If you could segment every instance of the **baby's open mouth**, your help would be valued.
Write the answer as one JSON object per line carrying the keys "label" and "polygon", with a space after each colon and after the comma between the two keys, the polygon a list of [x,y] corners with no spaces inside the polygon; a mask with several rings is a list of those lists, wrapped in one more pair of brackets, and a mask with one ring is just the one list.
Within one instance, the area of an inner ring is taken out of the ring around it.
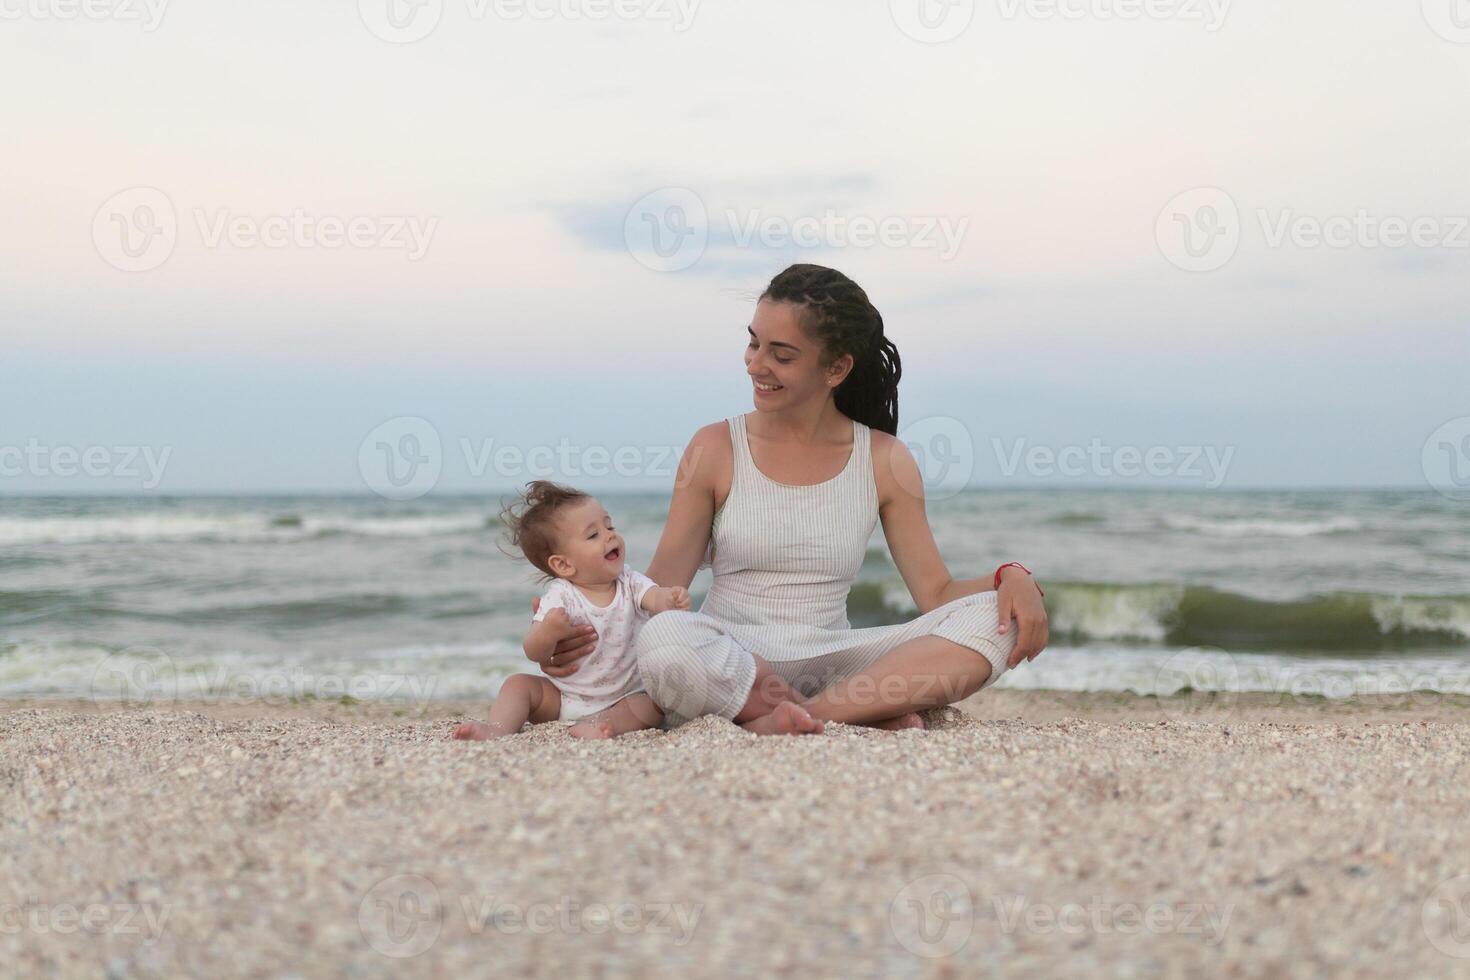
{"label": "baby's open mouth", "polygon": [[621,555],[621,548],[614,548],[605,554],[605,558],[608,560],[613,561],[617,560]]}

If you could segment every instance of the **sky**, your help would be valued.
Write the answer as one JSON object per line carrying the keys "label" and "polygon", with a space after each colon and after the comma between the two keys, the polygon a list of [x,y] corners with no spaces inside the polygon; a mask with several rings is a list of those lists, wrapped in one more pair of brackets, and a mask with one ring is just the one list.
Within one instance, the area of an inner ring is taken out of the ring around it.
{"label": "sky", "polygon": [[1470,454],[1470,5],[1463,0],[1232,2],[1225,0],[340,0],[329,1],[0,0],[0,492],[493,492],[544,474],[601,488],[667,489],[676,452],[699,426],[752,409],[741,356],[754,300],[772,275],[794,260],[834,265],[865,286],[903,357],[900,434],[967,485],[1208,487],[1431,486]]}

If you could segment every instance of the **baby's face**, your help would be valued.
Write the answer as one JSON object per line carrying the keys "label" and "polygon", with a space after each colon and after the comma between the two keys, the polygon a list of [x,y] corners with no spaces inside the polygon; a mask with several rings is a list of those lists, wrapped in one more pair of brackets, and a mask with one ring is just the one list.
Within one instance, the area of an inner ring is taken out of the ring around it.
{"label": "baby's face", "polygon": [[560,541],[557,553],[570,562],[573,571],[565,577],[589,584],[604,583],[614,581],[623,569],[625,562],[625,548],[622,536],[616,532],[611,518],[601,504],[595,498],[590,498],[566,507],[557,514]]}

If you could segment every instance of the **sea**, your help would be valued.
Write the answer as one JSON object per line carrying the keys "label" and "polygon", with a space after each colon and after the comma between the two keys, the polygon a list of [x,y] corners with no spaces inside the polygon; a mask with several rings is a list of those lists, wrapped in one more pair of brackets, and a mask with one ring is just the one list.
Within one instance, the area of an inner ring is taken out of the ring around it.
{"label": "sea", "polygon": [[[429,497],[398,503],[371,496],[0,497],[0,697],[156,700],[202,698],[381,700],[489,699],[508,674],[531,669],[519,649],[537,587],[532,570],[506,553],[494,495]],[[1052,641],[1040,658],[1002,676],[999,687],[1167,695],[1183,691],[1266,692],[1295,699],[1431,691],[1470,695],[1470,508],[1431,491],[1176,491],[971,489],[929,503],[931,526],[954,575],[986,578],[1002,560],[1026,562],[1046,589]],[[848,601],[855,627],[900,622],[916,613],[888,552],[879,526]],[[646,568],[666,516],[666,493],[602,495],[627,540],[631,567]],[[692,583],[696,609],[710,580],[706,569]]]}

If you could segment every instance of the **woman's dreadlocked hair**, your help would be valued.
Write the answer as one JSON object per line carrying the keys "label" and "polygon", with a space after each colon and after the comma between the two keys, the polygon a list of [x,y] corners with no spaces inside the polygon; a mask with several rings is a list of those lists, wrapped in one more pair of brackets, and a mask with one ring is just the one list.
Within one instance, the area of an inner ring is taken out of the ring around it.
{"label": "woman's dreadlocked hair", "polygon": [[895,344],[884,336],[883,319],[862,288],[845,275],[833,269],[811,264],[794,264],[774,277],[760,298],[789,303],[800,308],[803,328],[823,346],[828,364],[847,353],[853,356],[854,366],[835,392],[835,406],[845,415],[874,429],[896,435],[898,416],[897,396],[902,364]]}

